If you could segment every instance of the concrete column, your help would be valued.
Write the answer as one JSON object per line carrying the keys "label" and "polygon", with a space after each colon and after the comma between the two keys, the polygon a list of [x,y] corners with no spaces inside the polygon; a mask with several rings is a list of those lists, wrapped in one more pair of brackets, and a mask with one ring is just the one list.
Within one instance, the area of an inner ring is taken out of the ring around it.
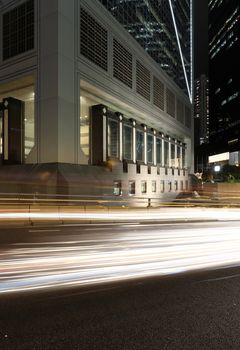
{"label": "concrete column", "polygon": [[153,141],[153,164],[156,165],[157,165],[157,156],[156,152],[157,154],[156,150],[157,152],[156,143],[156,130],[154,130]]}
{"label": "concrete column", "polygon": [[147,128],[148,127],[144,126],[144,164],[147,164]]}
{"label": "concrete column", "polygon": [[39,26],[39,56],[38,79],[38,101],[39,105],[38,128],[39,152],[39,163],[56,162],[77,163],[77,153],[79,137],[79,129],[77,134],[75,129],[79,123],[79,117],[75,112],[75,90],[76,86],[75,65],[75,31],[74,33],[75,4],[74,0],[67,1],[63,0],[41,0],[39,3],[40,21]]}
{"label": "concrete column", "polygon": [[165,166],[164,152],[165,148],[164,141],[164,134],[160,135],[162,136],[161,145],[162,143],[162,166]]}
{"label": "concrete column", "polygon": [[133,162],[136,163],[136,123],[137,122],[133,121]]}

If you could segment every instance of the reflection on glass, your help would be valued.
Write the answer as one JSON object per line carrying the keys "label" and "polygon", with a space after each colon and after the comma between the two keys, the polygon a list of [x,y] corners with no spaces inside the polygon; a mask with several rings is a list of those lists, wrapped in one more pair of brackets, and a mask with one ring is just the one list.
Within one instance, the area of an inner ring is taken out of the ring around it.
{"label": "reflection on glass", "polygon": [[117,158],[119,157],[119,124],[116,120],[109,118],[108,121],[108,157]]}
{"label": "reflection on glass", "polygon": [[147,137],[147,162],[149,163],[153,163],[153,136],[148,134]]}
{"label": "reflection on glass", "polygon": [[136,133],[136,160],[139,161],[144,161],[144,132],[140,130],[137,130]]}
{"label": "reflection on glass", "polygon": [[169,145],[168,141],[164,141],[164,163],[165,167],[168,167],[169,165]]}
{"label": "reflection on glass", "polygon": [[88,164],[89,156],[89,128],[90,120],[89,115],[90,107],[95,104],[92,100],[84,96],[80,96],[80,147],[83,154],[81,160],[81,164]]}
{"label": "reflection on glass", "polygon": [[133,138],[133,131],[132,127],[128,125],[124,125],[123,130],[123,155],[124,159],[131,160],[132,160],[132,156]]}
{"label": "reflection on glass", "polygon": [[162,165],[162,140],[159,138],[157,138],[156,141],[156,154],[157,164]]}

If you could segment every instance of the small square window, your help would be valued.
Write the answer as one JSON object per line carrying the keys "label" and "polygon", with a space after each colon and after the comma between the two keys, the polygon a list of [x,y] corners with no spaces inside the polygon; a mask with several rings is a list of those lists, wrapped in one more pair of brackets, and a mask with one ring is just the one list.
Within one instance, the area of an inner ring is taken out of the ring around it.
{"label": "small square window", "polygon": [[147,193],[147,182],[146,181],[142,181],[141,184],[141,193],[143,194]]}
{"label": "small square window", "polygon": [[165,185],[164,180],[161,180],[160,185],[160,189],[162,193],[165,191]]}
{"label": "small square window", "polygon": [[171,192],[172,190],[172,182],[170,180],[168,183],[168,191]]}
{"label": "small square window", "polygon": [[129,195],[135,195],[135,181],[129,181]]}
{"label": "small square window", "polygon": [[152,182],[152,192],[156,192],[156,186],[157,188],[156,183],[156,182],[154,179]]}
{"label": "small square window", "polygon": [[116,196],[121,196],[122,194],[122,185],[121,181],[114,181],[113,195],[114,194]]}

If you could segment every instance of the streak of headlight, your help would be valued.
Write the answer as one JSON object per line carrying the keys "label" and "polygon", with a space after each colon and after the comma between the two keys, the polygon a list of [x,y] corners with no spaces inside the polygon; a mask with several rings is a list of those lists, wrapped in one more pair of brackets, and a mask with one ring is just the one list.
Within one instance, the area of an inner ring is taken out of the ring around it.
{"label": "streak of headlight", "polygon": [[239,220],[240,216],[240,209],[227,209],[199,208],[166,208],[157,210],[153,209],[149,210],[128,210],[99,211],[99,210],[87,212],[82,211],[72,212],[71,210],[58,212],[45,211],[33,212],[14,212],[0,211],[0,220],[14,219],[39,220],[101,220],[105,221],[122,220],[126,221],[131,220],[137,221],[156,220],[167,220],[171,219],[176,220],[200,220],[204,219],[225,220]]}
{"label": "streak of headlight", "polygon": [[221,266],[236,265],[240,263],[240,227],[236,223],[230,227],[217,228],[204,227],[204,229],[194,228],[160,231],[156,229],[145,229],[140,231],[122,232],[117,234],[111,233],[93,236],[91,240],[89,235],[79,236],[79,240],[60,242],[48,244],[36,243],[27,245],[21,244],[13,245],[10,250],[5,250],[0,253],[1,264],[0,277],[0,293],[5,293],[29,290],[52,288],[67,286],[87,286],[102,283],[152,276],[168,275],[205,268],[210,268]]}

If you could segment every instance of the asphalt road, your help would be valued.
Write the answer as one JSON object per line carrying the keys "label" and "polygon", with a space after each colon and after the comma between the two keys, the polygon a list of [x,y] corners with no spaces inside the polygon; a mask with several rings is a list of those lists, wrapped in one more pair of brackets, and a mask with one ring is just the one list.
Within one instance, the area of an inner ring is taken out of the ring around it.
{"label": "asphalt road", "polygon": [[[240,349],[240,277],[239,222],[226,222],[150,224],[90,225],[48,226],[4,229],[0,229],[0,291],[17,281],[23,282],[30,287],[29,291],[0,293],[0,349],[52,350],[57,349],[102,350],[161,349],[221,349],[225,350]],[[58,276],[57,281],[63,276],[69,276],[68,271],[82,273],[82,268],[90,276],[89,271],[101,279],[108,278],[100,283],[70,284],[55,283],[55,287],[47,289],[33,289],[31,283],[32,277],[43,276]],[[126,265],[132,274],[138,272],[133,279],[124,278]],[[221,259],[225,268],[214,268],[217,259]],[[109,263],[111,267],[111,278],[117,274],[117,279],[109,279]],[[78,257],[84,257],[80,264]],[[197,267],[198,271],[192,271]]]}
{"label": "asphalt road", "polygon": [[59,290],[49,293],[36,293],[4,295],[0,296],[0,349],[52,350],[57,349],[101,350],[164,349],[176,350],[185,349],[238,350],[240,346],[240,268],[230,269],[166,278],[145,279],[126,284],[114,284],[96,288]]}

